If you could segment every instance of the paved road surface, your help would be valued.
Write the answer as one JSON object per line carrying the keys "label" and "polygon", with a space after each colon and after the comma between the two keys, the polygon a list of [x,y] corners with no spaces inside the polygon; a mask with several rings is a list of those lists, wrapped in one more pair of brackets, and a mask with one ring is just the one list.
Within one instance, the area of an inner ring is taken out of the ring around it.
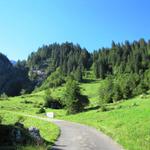
{"label": "paved road surface", "polygon": [[123,150],[123,148],[111,139],[111,138],[91,127],[90,127],[76,123],[72,123],[67,121],[52,119],[29,115],[22,114],[22,115],[35,118],[42,120],[49,121],[54,123],[60,127],[61,131],[60,137],[58,139],[52,149],[53,150]]}
{"label": "paved road surface", "polygon": [[52,122],[53,122],[59,126],[61,130],[61,134],[58,140],[53,147],[52,150],[123,150],[120,145],[119,145],[112,140],[112,139],[100,132],[93,128],[84,125],[76,124],[78,123],[73,123],[66,121],[53,120]]}

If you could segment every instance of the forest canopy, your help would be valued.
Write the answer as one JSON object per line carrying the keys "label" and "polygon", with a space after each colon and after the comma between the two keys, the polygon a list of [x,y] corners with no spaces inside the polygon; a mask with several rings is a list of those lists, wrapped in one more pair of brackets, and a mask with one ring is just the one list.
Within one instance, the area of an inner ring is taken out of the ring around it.
{"label": "forest canopy", "polygon": [[[91,53],[86,50],[86,48],[81,48],[80,44],[75,44],[67,42],[60,44],[56,43],[48,45],[44,45],[35,52],[31,53],[26,61],[19,61],[14,65],[12,65],[8,58],[4,55],[0,53],[0,94],[4,93],[12,96],[19,95],[22,90],[26,92],[30,92],[34,89],[38,87],[42,87],[43,89],[51,87],[56,87],[66,82],[67,76],[73,75],[75,80],[82,82],[85,75],[88,70],[92,71],[95,78],[100,79],[104,79],[110,76],[114,76],[116,80],[122,76],[124,78],[131,75],[131,77],[136,78],[136,87],[145,86],[147,90],[150,86],[145,83],[150,81],[150,76],[149,72],[150,68],[150,40],[146,42],[143,38],[138,41],[135,41],[131,43],[128,40],[123,43],[115,43],[113,40],[111,48],[102,48]],[[118,87],[115,88],[118,89]]]}

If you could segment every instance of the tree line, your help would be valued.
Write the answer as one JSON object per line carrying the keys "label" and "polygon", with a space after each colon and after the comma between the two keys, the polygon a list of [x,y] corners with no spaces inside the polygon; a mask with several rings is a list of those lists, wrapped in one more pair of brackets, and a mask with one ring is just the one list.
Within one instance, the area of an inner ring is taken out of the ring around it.
{"label": "tree line", "polygon": [[[17,95],[24,92],[31,92],[32,90],[40,87],[40,89],[46,89],[50,87],[55,87],[59,86],[67,81],[68,76],[72,75],[76,81],[82,82],[85,77],[86,72],[90,71],[91,69],[96,79],[104,79],[109,80],[110,76],[112,76],[111,82],[113,83],[114,87],[113,91],[126,91],[118,88],[120,79],[126,90],[128,85],[131,89],[138,88],[137,93],[133,92],[129,95],[133,96],[142,93],[138,91],[141,91],[147,90],[150,88],[148,84],[150,79],[149,80],[150,60],[150,41],[146,41],[143,39],[138,40],[131,43],[128,40],[123,43],[118,43],[112,42],[111,48],[102,48],[96,51],[89,53],[85,48],[81,48],[80,44],[75,44],[67,42],[60,44],[56,43],[48,45],[44,45],[37,50],[37,51],[30,54],[27,60],[23,61],[19,61],[14,65],[12,65],[6,56],[0,53],[0,94],[5,93],[12,96]],[[135,83],[131,85],[129,80]],[[128,76],[133,78],[128,80]],[[130,83],[125,83],[126,80]],[[126,96],[119,96],[124,98]],[[139,87],[144,88],[140,90],[140,89]]]}
{"label": "tree line", "polygon": [[112,75],[128,73],[132,73],[143,74],[146,70],[150,69],[150,41],[147,42],[143,39],[138,40],[140,41],[135,41],[132,43],[128,42],[130,41],[125,41],[125,43],[119,44],[121,43],[116,44],[115,42],[112,42],[112,47],[110,48],[103,48],[93,52],[93,65],[94,71],[96,78],[100,78],[104,79],[106,77],[111,74]]}

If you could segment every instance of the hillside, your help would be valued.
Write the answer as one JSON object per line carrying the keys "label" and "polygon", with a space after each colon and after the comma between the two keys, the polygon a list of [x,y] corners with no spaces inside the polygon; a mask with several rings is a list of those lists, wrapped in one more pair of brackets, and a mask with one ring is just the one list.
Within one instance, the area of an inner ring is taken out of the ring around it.
{"label": "hillside", "polygon": [[[150,129],[149,127],[150,113],[149,108],[150,92],[150,41],[140,40],[132,43],[126,42],[121,44],[112,42],[112,48],[103,48],[91,53],[77,45],[68,42],[60,44],[55,43],[50,45],[39,48],[37,52],[32,53],[26,61],[19,61],[13,66],[7,57],[2,54],[0,56],[0,95],[0,108],[1,110],[0,114],[4,120],[2,123],[7,124],[11,123],[10,118],[5,114],[7,113],[15,116],[14,119],[19,115],[34,115],[44,117],[46,112],[54,112],[56,118],[64,119],[89,125],[103,131],[127,149],[132,150],[146,150],[150,147],[149,134]],[[60,131],[52,125],[52,132],[57,133],[51,136],[54,139],[49,139],[48,142],[54,142]],[[47,134],[45,130],[43,131],[43,138],[47,138]],[[43,129],[40,124],[39,128]],[[31,121],[29,124],[32,125]]]}
{"label": "hillside", "polygon": [[[66,111],[63,109],[46,109],[47,112],[55,112],[56,118],[59,118],[77,122],[89,125],[94,127],[104,132],[109,135],[119,143],[127,149],[132,150],[147,150],[150,146],[149,135],[150,127],[149,129],[150,113],[149,107],[150,105],[150,96],[149,94],[136,97],[127,101],[122,101],[115,103],[111,104],[107,104],[107,111],[103,113],[99,107],[98,108],[99,100],[98,92],[96,89],[102,85],[103,81],[95,80],[97,81],[92,81],[87,83],[83,83],[80,85],[82,88],[82,92],[88,96],[90,100],[90,105],[84,112],[74,115],[66,116]],[[10,98],[6,100],[1,101],[0,105],[1,109],[1,115],[3,115],[2,111],[3,112],[9,111],[10,112],[15,112],[35,115],[38,111],[44,102],[44,91],[43,91],[29,95],[26,95],[18,97]],[[65,87],[58,87],[58,88],[51,90],[53,97],[62,97]],[[42,116],[42,114],[39,115]]]}
{"label": "hillside", "polygon": [[[115,76],[117,80],[122,74],[124,78],[128,78],[124,76],[130,76],[136,80],[133,84],[131,89],[138,88],[143,85],[147,91],[149,89],[149,85],[146,84],[149,82],[150,54],[150,41],[146,41],[143,39],[138,40],[131,43],[127,41],[123,43],[118,43],[112,42],[111,48],[102,48],[89,53],[86,48],[82,48],[79,44],[75,44],[67,42],[66,43],[58,44],[56,43],[48,45],[44,45],[35,52],[31,53],[26,61],[18,61],[13,67],[8,59],[8,58],[3,55],[4,59],[0,58],[1,62],[5,60],[6,65],[3,62],[0,68],[7,68],[2,70],[6,73],[9,71],[13,79],[17,76],[16,81],[11,81],[12,86],[16,85],[17,81],[18,85],[16,91],[12,91],[7,90],[7,87],[3,89],[0,88],[0,94],[4,93],[8,95],[19,95],[22,90],[27,93],[28,93],[37,88],[37,87],[41,90],[51,87],[56,87],[61,85],[66,82],[67,77],[71,75],[79,82],[83,82],[84,78],[91,78],[91,74],[92,74],[92,78],[100,79],[104,79],[110,76]],[[138,89],[138,93],[131,94],[131,97],[142,93]],[[6,79],[11,80],[6,77],[3,80],[3,76],[1,79],[3,82],[1,85],[5,82]],[[92,73],[89,74],[88,74],[90,70]]]}
{"label": "hillside", "polygon": [[[127,78],[127,76],[130,76],[130,79],[123,79],[128,81],[124,84],[129,84],[128,80],[132,79],[135,83],[131,84],[132,88],[131,89],[135,88],[139,88],[140,86],[144,86],[146,91],[150,86],[146,83],[149,82],[150,55],[150,41],[146,41],[143,39],[138,40],[140,41],[135,41],[131,43],[128,40],[123,43],[118,43],[112,42],[111,48],[103,48],[90,53],[84,48],[79,45],[75,45],[72,43],[68,43],[68,42],[60,44],[55,43],[50,45],[46,45],[38,49],[37,52],[32,53],[28,58],[26,64],[29,68],[29,75],[30,79],[36,83],[36,87],[42,87],[39,89],[45,89],[49,87],[55,87],[59,86],[65,82],[67,77],[71,75],[74,76],[74,79],[80,82],[84,82],[84,78],[91,78],[88,71],[91,70],[92,72],[92,78],[100,79],[104,79],[110,76],[115,76],[116,80],[120,78]],[[142,93],[138,89],[138,93],[131,94],[131,97]]]}
{"label": "hillside", "polygon": [[27,73],[27,70],[25,68],[17,66],[13,66],[9,59],[4,55],[0,53],[0,95],[5,96],[5,95],[7,96],[11,96],[20,95],[21,90],[23,89],[27,89],[28,86],[30,81],[29,81]]}
{"label": "hillside", "polygon": [[137,97],[128,101],[124,101],[114,104],[106,106],[108,110],[105,112],[101,112],[101,110],[92,108],[85,112],[76,115],[64,116],[60,118],[63,119],[88,125],[94,127],[110,136],[123,146],[125,149],[132,150],[148,150],[150,147],[150,126],[149,128],[150,120],[150,95],[148,95],[142,98],[138,97]]}
{"label": "hillside", "polygon": [[59,44],[55,43],[54,44],[46,45],[38,49],[37,52],[31,53],[31,56],[30,54],[27,61],[27,65],[29,68],[29,72],[30,78],[36,81],[38,85],[44,80],[59,67],[64,75],[66,76],[72,72],[73,72],[77,70],[83,71],[81,70],[85,68],[87,69],[90,67],[92,62],[90,53],[84,48],[81,48],[80,45],[66,42],[66,43]]}

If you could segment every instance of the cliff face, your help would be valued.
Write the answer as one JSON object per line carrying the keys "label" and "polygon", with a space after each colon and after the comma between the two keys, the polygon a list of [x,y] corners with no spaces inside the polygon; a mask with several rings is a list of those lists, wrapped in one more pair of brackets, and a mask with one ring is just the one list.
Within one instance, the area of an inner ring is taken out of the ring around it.
{"label": "cliff face", "polygon": [[6,92],[4,91],[6,84],[8,83],[12,76],[13,72],[13,67],[11,63],[8,58],[4,55],[0,53],[0,92],[1,94]]}
{"label": "cliff face", "polygon": [[11,63],[7,57],[1,53],[0,54],[0,75],[2,75],[2,73],[6,73],[12,70],[13,68],[12,64]]}
{"label": "cliff face", "polygon": [[4,93],[9,96],[14,96],[19,95],[21,90],[27,88],[24,86],[27,86],[28,78],[28,77],[23,69],[21,68],[16,67],[12,65],[12,64],[6,56],[1,53],[0,54],[0,95]]}

